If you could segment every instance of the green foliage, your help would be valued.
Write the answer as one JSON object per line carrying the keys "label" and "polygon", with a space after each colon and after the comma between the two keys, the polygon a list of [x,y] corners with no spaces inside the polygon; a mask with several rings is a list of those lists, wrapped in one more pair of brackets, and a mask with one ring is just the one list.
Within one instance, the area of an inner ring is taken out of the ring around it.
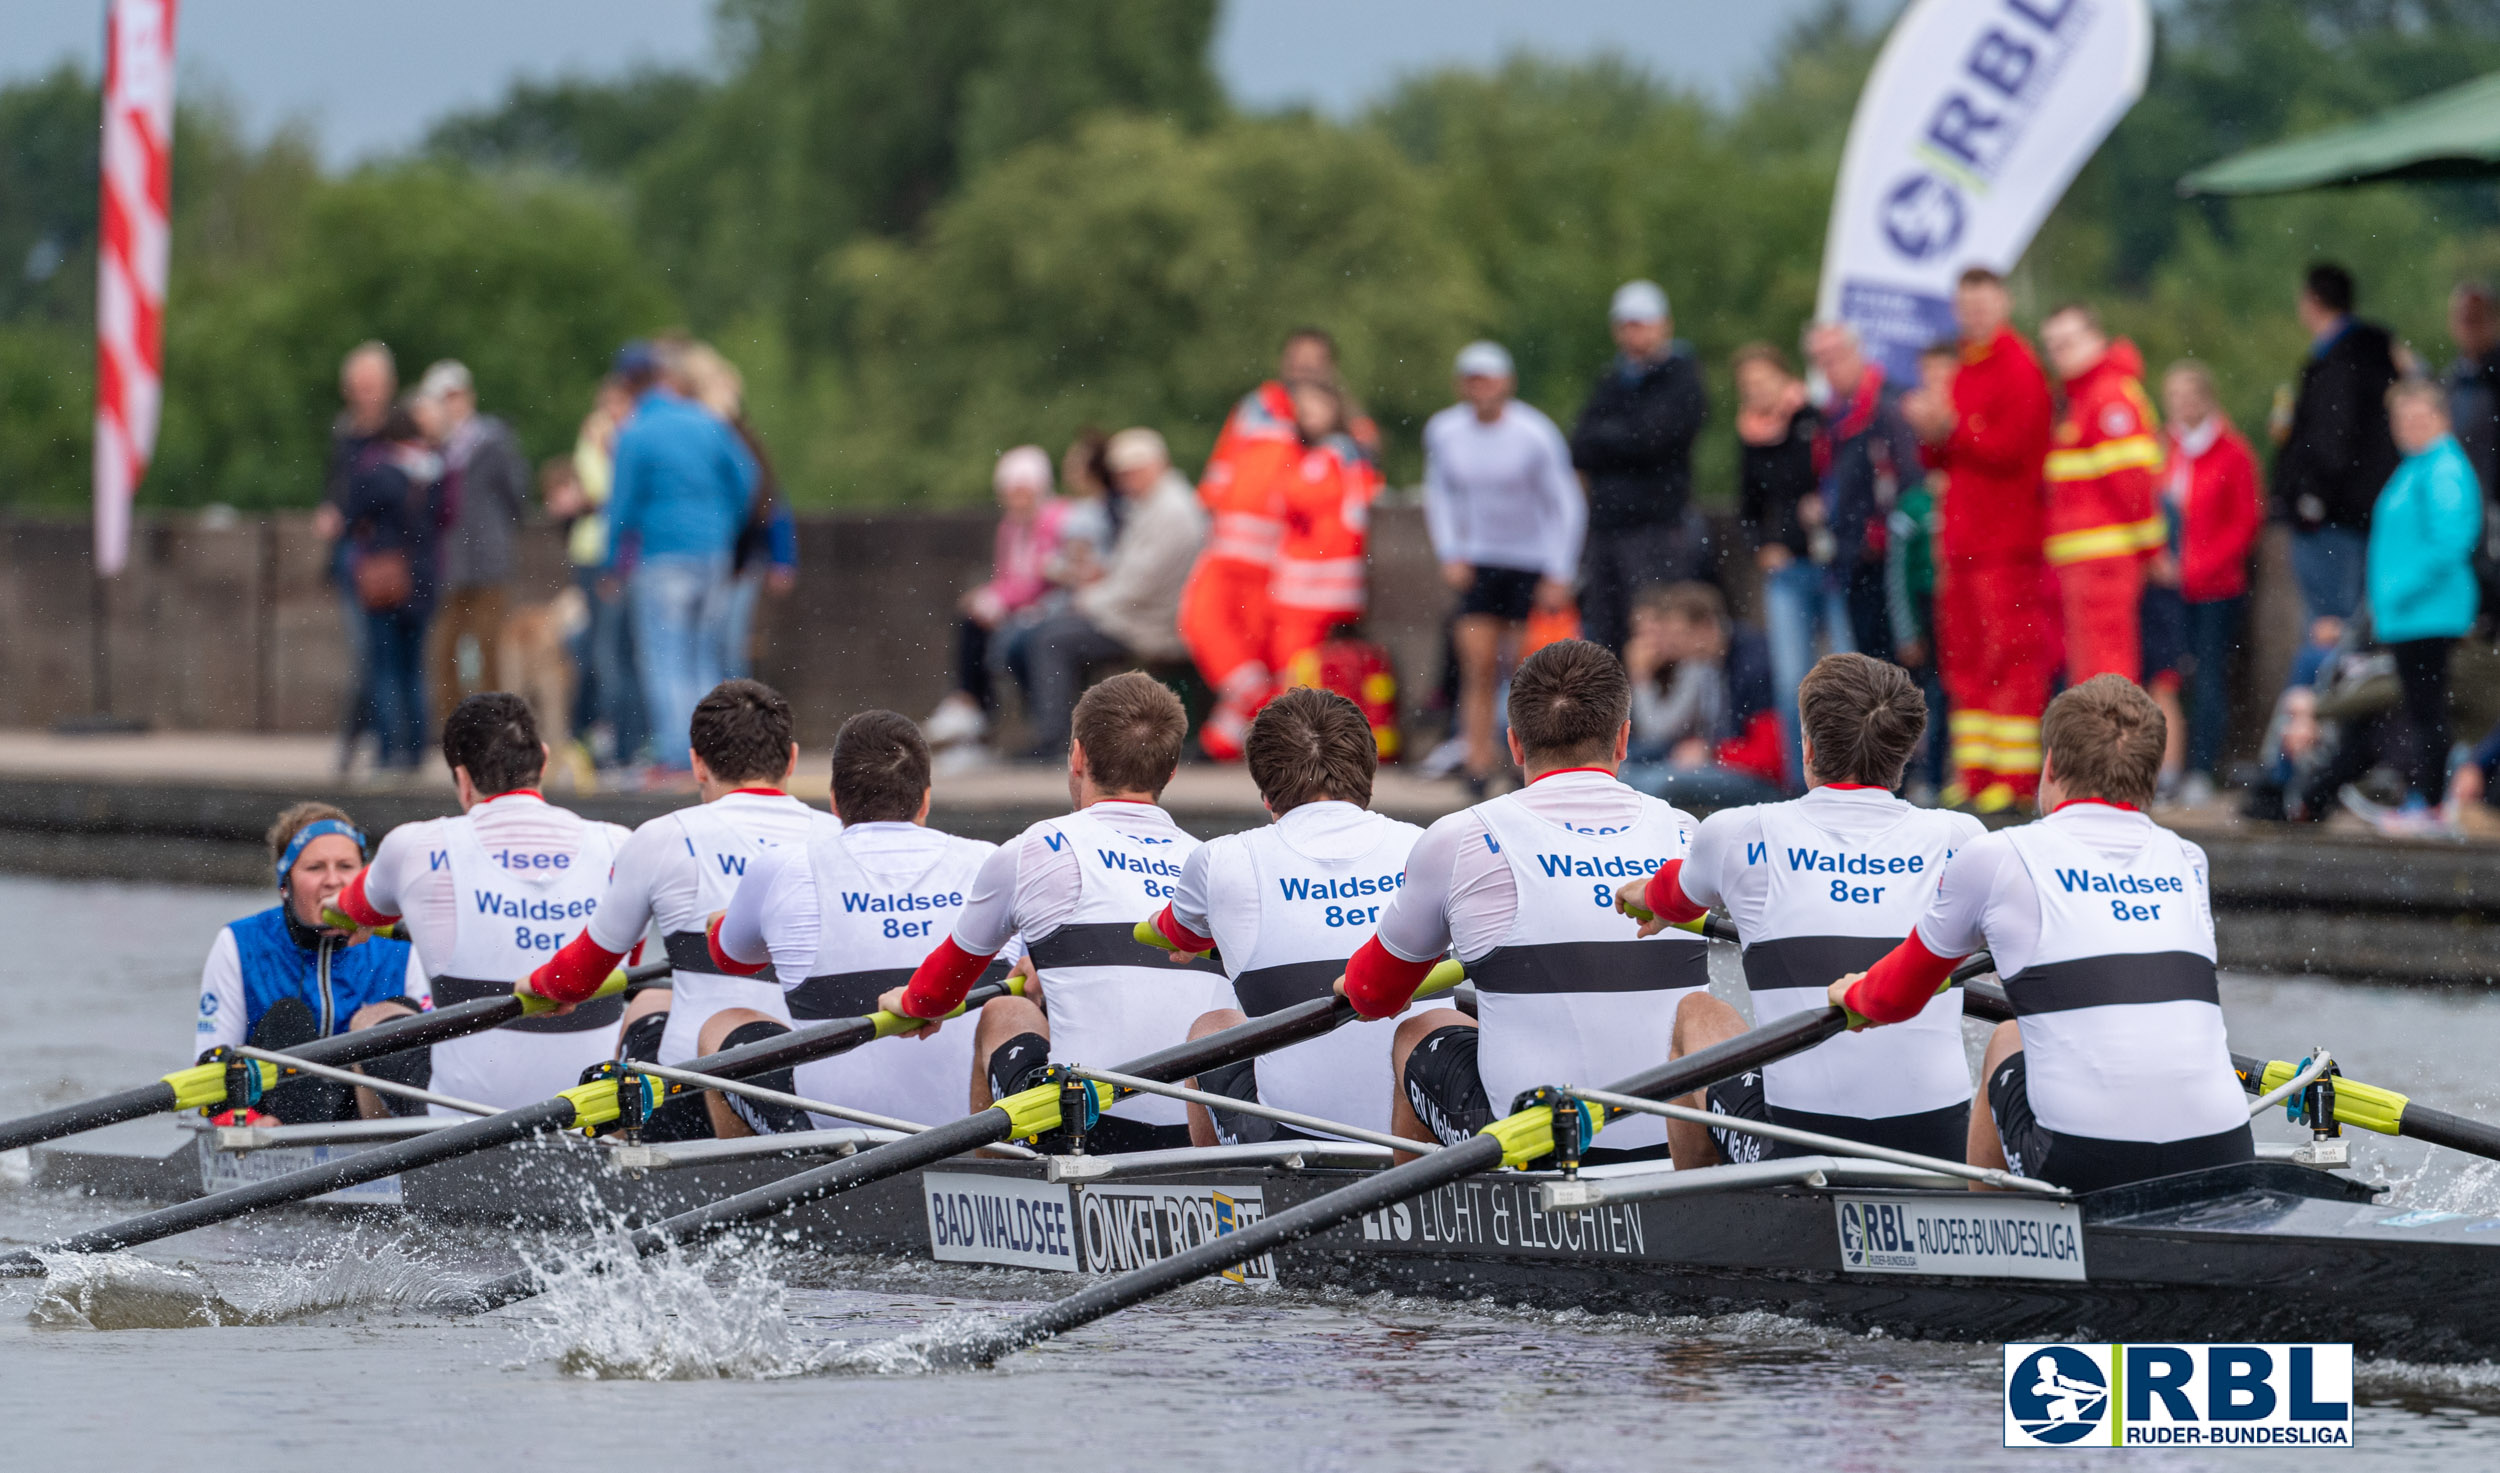
{"label": "green foliage", "polygon": [[39,80],[0,90],[0,322],[13,323],[35,319],[67,324],[93,316],[101,100],[97,87],[66,65]]}
{"label": "green foliage", "polygon": [[560,80],[515,82],[503,102],[492,108],[455,113],[429,129],[422,152],[442,162],[480,169],[530,167],[609,178],[618,177],[675,134],[686,116],[709,96],[703,80],[681,72],[646,67],[616,81]]}

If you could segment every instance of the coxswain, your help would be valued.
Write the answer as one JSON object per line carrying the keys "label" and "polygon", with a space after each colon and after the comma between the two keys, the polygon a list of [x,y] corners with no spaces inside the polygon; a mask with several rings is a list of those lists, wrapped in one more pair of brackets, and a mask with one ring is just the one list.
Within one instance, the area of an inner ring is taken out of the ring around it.
{"label": "coxswain", "polygon": [[[462,812],[454,816],[403,824],[386,835],[370,862],[339,895],[335,907],[360,927],[405,924],[439,1007],[528,989],[527,976],[579,934],[596,910],[628,831],[617,825],[590,821],[548,802],[536,787],[548,755],[527,702],[509,692],[484,692],[465,698],[444,723],[441,745]],[[606,998],[431,1046],[432,1090],[447,1096],[506,1109],[542,1101],[578,1083],[585,1068],[613,1057],[624,1000]]]}
{"label": "coxswain", "polygon": [[[761,974],[729,974],[714,963],[707,935],[709,922],[727,907],[745,872],[771,852],[804,845],[819,829],[839,828],[830,814],[813,809],[783,790],[796,759],[795,722],[788,702],[775,690],[751,679],[720,683],[697,704],[690,721],[690,752],[700,803],[644,823],[622,847],[603,897],[588,925],[530,977],[531,990],[555,999],[587,997],[656,928],[673,969],[670,987],[646,989],[627,1004],[620,1056],[676,1065],[696,1056],[704,1023],[726,1008],[788,1020],[781,986],[766,967]],[[705,1135],[700,1104],[689,1098],[644,1126],[646,1140]]]}
{"label": "coxswain", "polygon": [[[1628,913],[1645,913],[1644,934],[1724,908],[1740,933],[1754,1026],[1825,1006],[1829,974],[1868,968],[1900,942],[1924,911],[1947,861],[1985,831],[1969,814],[1915,807],[1894,794],[1926,728],[1925,698],[1901,666],[1846,652],[1824,657],[1809,671],[1798,691],[1808,792],[1798,799],[1720,810],[1700,822],[1687,857],[1619,888],[1618,903]],[[1705,1105],[1711,1112],[1956,1160],[1964,1154],[1972,1090],[1960,1032],[1961,994],[1954,990],[1931,996],[1913,1019],[1892,1030],[1844,1037],[1709,1088]],[[1679,1169],[1805,1154],[1797,1148],[1743,1132],[1672,1120],[1666,1129]],[[1749,1027],[1737,1010],[1708,992],[1686,996],[1678,1010],[1673,1054],[1676,1058],[1734,1037]],[[1702,1109],[1703,1096],[1679,1101]]]}
{"label": "coxswain", "polygon": [[1869,970],[1831,983],[1828,998],[1880,1026],[1919,1016],[1960,957],[1990,951],[2017,1018],[1996,1028],[1983,1059],[1984,1096],[1972,1112],[1966,1159],[2081,1191],[2254,1159],[2245,1099],[2234,1076],[2217,989],[2207,861],[2200,848],[2147,818],[2165,742],[2164,718],[2148,693],[2120,676],[2104,673],[2057,696],[2043,719],[2042,819],[1984,836],[1959,849],[1910,935]]}
{"label": "coxswain", "polygon": [[[1156,912],[1152,922],[1181,962],[1215,951],[1229,977],[1231,998],[1191,1026],[1194,1038],[1328,994],[1352,954],[1373,933],[1382,907],[1397,892],[1421,828],[1368,810],[1379,756],[1367,719],[1353,701],[1333,692],[1302,686],[1277,695],[1253,721],[1247,734],[1245,763],[1274,822],[1262,828],[1216,838],[1189,854],[1171,902]],[[1388,1094],[1379,1086],[1397,1024],[1385,1019],[1347,1026],[1274,1053],[1198,1076],[1197,1088],[1379,1131],[1388,1129]],[[1308,1134],[1268,1119],[1189,1106],[1193,1144],[1244,1143]]]}
{"label": "coxswain", "polygon": [[[203,968],[196,1034],[204,1062],[210,1051],[244,1045],[276,1052],[418,1012],[428,1006],[428,981],[408,943],[326,925],[321,914],[346,886],[365,858],[365,837],[345,812],[328,804],[306,801],[280,812],[266,835],[281,903],[220,929]],[[263,1096],[256,1111],[285,1123],[305,1124],[421,1110],[403,1100],[308,1076],[288,1080]],[[371,1074],[422,1087],[426,1081],[426,1058],[421,1050],[368,1062]]]}
{"label": "coxswain", "polygon": [[[1546,645],[1521,662],[1510,683],[1508,745],[1528,785],[1437,821],[1411,851],[1403,885],[1384,908],[1376,935],[1353,954],[1341,986],[1361,1017],[1386,1018],[1401,1012],[1435,961],[1448,951],[1462,961],[1478,992],[1479,1020],[1437,1009],[1400,1022],[1392,1051],[1391,1130],[1407,1138],[1456,1144],[1511,1110],[1518,1095],[1538,1087],[1614,1080],[1667,1059],[1679,1005],[1708,984],[1704,942],[1683,931],[1640,939],[1615,914],[1617,886],[1685,856],[1694,822],[1687,814],[1618,780],[1629,734],[1630,686],[1621,662],[1602,646],[1571,638]],[[1604,1127],[1595,1159],[1665,1153],[1663,1125],[1656,1117],[1630,1116]]]}
{"label": "coxswain", "polygon": [[[1205,960],[1179,975],[1134,934],[1136,922],[1170,899],[1188,856],[1199,846],[1157,803],[1177,767],[1188,719],[1177,697],[1150,677],[1134,672],[1111,677],[1085,692],[1074,712],[1067,774],[1075,813],[1039,821],[983,862],[955,928],[921,963],[907,985],[884,994],[881,1007],[930,1021],[950,1013],[1011,938],[1021,934],[1035,967],[1039,999],[1004,997],[984,1007],[975,1033],[971,1107],[976,1110],[1025,1087],[1051,1061],[1108,1067],[1183,1041],[1192,1022],[1221,1003],[1222,972]],[[1091,1147],[1109,1152],[1178,1147],[1190,1143],[1182,1105],[1162,1096],[1138,1096],[1117,1104],[1086,1134]]]}
{"label": "coxswain", "polygon": [[[803,844],[777,849],[750,868],[712,934],[713,966],[736,973],[776,972],[787,1010],[729,1008],[706,1022],[700,1046],[705,1054],[770,1038],[798,1024],[870,1014],[883,994],[900,985],[959,918],[982,865],[999,847],[926,827],[931,798],[931,752],[919,726],[894,711],[872,710],[855,714],[840,727],[832,751],[831,795],[838,826],[819,829]],[[910,1042],[890,1041],[754,1079],[764,1087],[925,1124],[966,1114],[973,1073],[974,1028],[965,1025]],[[740,1096],[706,1095],[714,1133],[724,1138],[847,1124]]]}

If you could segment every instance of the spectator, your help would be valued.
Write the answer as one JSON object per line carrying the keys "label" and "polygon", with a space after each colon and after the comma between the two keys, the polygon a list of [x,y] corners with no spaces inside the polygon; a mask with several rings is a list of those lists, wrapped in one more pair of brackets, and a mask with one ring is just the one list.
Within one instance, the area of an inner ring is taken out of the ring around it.
{"label": "spectator", "polygon": [[[1939,675],[1935,641],[1936,545],[1941,516],[1943,472],[1924,467],[1917,475],[1902,477],[1886,522],[1885,571],[1888,618],[1896,660],[1917,679],[1929,716],[1907,792],[1915,802],[1929,803],[1945,784],[1945,738],[1947,703]],[[1959,345],[1949,340],[1925,348],[1919,356],[1920,386],[1912,392],[1938,404],[1949,404],[1960,357]]]}
{"label": "spectator", "polygon": [[2500,299],[2488,283],[2475,281],[2460,283],[2450,295],[2448,323],[2459,356],[2448,372],[2449,407],[2453,430],[2472,465],[2486,499],[2500,494]]}
{"label": "spectator", "polygon": [[1587,487],[1589,533],[1584,545],[1581,608],[1585,638],[1622,653],[1633,597],[1644,587],[1713,577],[1707,525],[1690,503],[1690,452],[1708,414],[1706,392],[1698,365],[1674,340],[1667,296],[1656,284],[1638,279],[1617,289],[1609,310],[1618,357],[1593,388],[1571,439],[1572,458]]}
{"label": "spectator", "polygon": [[688,729],[695,703],[723,678],[733,548],[753,501],[760,473],[754,459],[725,422],[665,384],[659,357],[647,351],[620,355],[619,369],[635,399],[615,442],[613,492],[609,507],[609,569],[625,574],[647,721],[660,767],[675,772],[689,770]]}
{"label": "spectator", "polygon": [[[579,673],[570,730],[587,743],[592,759],[602,767],[640,761],[647,731],[622,581],[607,570],[610,541],[606,511],[613,487],[613,445],[618,428],[630,414],[632,399],[621,374],[611,373],[599,384],[593,408],[581,424],[568,465],[541,467],[542,498],[550,516],[566,524],[567,557],[586,605],[587,621],[574,639],[574,659]],[[648,351],[634,345],[619,360]]]}
{"label": "spectator", "polygon": [[2467,833],[2486,828],[2492,823],[2491,810],[2500,806],[2500,725],[2494,725],[2452,774],[2443,818],[2452,832]]}
{"label": "spectator", "polygon": [[2247,612],[2250,561],[2264,513],[2252,450],[2222,412],[2211,376],[2203,364],[2188,359],[2170,366],[2162,382],[2167,464],[2161,486],[2170,540],[2148,567],[2147,605],[2176,599],[2181,605],[2188,681],[2184,779],[2177,796],[2187,806],[2200,806],[2212,795],[2229,717],[2229,672]]}
{"label": "spectator", "polygon": [[1068,508],[1053,497],[1050,460],[1040,446],[1024,445],[1005,451],[993,469],[993,489],[1002,514],[994,536],[991,579],[960,597],[957,684],[925,723],[926,740],[935,748],[975,744],[983,738],[995,706],[992,675],[994,635],[1011,620],[1037,606],[1052,591],[1048,571],[1057,551],[1058,531]]}
{"label": "spectator", "polygon": [[1568,608],[1586,529],[1586,501],[1561,432],[1545,414],[1514,399],[1515,377],[1511,356],[1498,344],[1481,340],[1462,349],[1454,363],[1459,403],[1437,412],[1423,432],[1425,516],[1435,556],[1458,602],[1453,633],[1459,687],[1457,728],[1465,743],[1465,777],[1478,790],[1503,764],[1494,745],[1496,692],[1507,643],[1513,652],[1531,610]]}
{"label": "spectator", "polygon": [[2042,324],[2042,342],[2064,385],[2065,402],[2046,461],[2045,556],[2057,579],[2062,604],[2066,683],[2075,686],[2103,672],[2141,680],[2143,641],[2140,625],[2146,559],[2162,545],[2166,525],[2157,513],[2156,475],[2163,463],[2156,416],[2142,385],[2142,358],[2131,342],[2109,340],[2095,310],[2080,302],[2053,310]]}
{"label": "spectator", "polygon": [[681,392],[718,417],[738,437],[757,469],[757,482],[732,551],[730,596],[718,636],[726,679],[749,679],[752,674],[755,617],[761,597],[768,588],[775,598],[785,597],[797,585],[798,553],[795,519],[779,494],[777,478],[761,441],[743,415],[743,379],[737,369],[707,343],[685,344],[672,357],[673,375]]}
{"label": "spectator", "polygon": [[1111,437],[1105,456],[1125,506],[1126,524],[1100,579],[1074,592],[1069,609],[1040,621],[1020,645],[1021,677],[1035,734],[1027,759],[1053,762],[1064,755],[1074,708],[1087,665],[1115,660],[1164,661],[1187,655],[1176,625],[1183,584],[1206,534],[1206,518],[1189,483],[1172,468],[1163,438],[1151,429],[1132,428]]}
{"label": "spectator", "polygon": [[1812,659],[1818,636],[1830,650],[1854,649],[1845,585],[1830,576],[1835,546],[1819,484],[1816,444],[1821,418],[1778,348],[1758,342],[1739,348],[1731,364],[1738,397],[1739,523],[1757,562],[1784,753],[1795,756],[1795,688]]}
{"label": "spectator", "polygon": [[2040,610],[2050,591],[2043,556],[2042,474],[2051,434],[2052,408],[2046,381],[2030,349],[2010,325],[2010,298],[1999,274],[1974,266],[1959,277],[1954,302],[1962,355],[1947,397],[1921,390],[1904,405],[1905,414],[1928,447],[1928,459],[1946,476],[1938,549],[1937,655],[1950,706],[1951,762],[1956,775],[1943,800],[1984,813],[2002,811],[2036,792],[2040,764],[2039,723],[2055,658]]}
{"label": "spectator", "polygon": [[[432,623],[429,658],[435,707],[449,713],[467,695],[496,685],[489,665],[494,657],[515,561],[514,539],[526,515],[530,470],[516,437],[505,421],[479,413],[471,373],[461,362],[446,359],[429,366],[416,391],[411,410],[444,459],[447,526],[440,541],[440,590]],[[547,713],[550,723],[563,713]]]}
{"label": "spectator", "polygon": [[2362,601],[2367,537],[2374,502],[2400,458],[2390,434],[2385,395],[2398,376],[2393,344],[2387,329],[2354,317],[2355,287],[2349,271],[2325,262],[2309,268],[2296,310],[2312,344],[2273,470],[2273,494],[2277,512],[2292,524],[2292,563],[2308,621],[2323,617],[2349,618]]}
{"label": "spectator", "polygon": [[330,574],[339,595],[344,641],[357,655],[357,671],[342,720],[339,770],[343,776],[352,765],[359,736],[373,729],[369,672],[365,665],[365,617],[350,576],[351,547],[346,538],[345,509],[349,485],[356,468],[392,410],[397,387],[394,358],[387,345],[370,339],[348,351],[340,369],[341,412],[332,421],[322,500],[312,519],[315,534],[330,545]]}
{"label": "spectator", "polygon": [[2377,500],[2367,551],[2367,596],[2373,635],[2393,655],[2412,737],[2399,765],[2409,789],[2401,815],[2407,828],[2427,826],[2427,808],[2444,798],[2450,735],[2449,657],[2457,639],[2472,629],[2480,598],[2471,558],[2482,531],[2481,495],[2463,451],[2451,432],[2444,390],[2427,380],[2407,379],[2387,394],[2392,434],[2405,457]]}
{"label": "spectator", "polygon": [[1775,800],[1787,784],[1764,637],[1728,619],[1722,594],[1712,585],[1690,582],[1645,590],[1636,602],[1625,662],[1633,687],[1631,734],[1623,781],[1687,808],[1711,809]]}
{"label": "spectator", "polygon": [[351,583],[359,605],[380,769],[413,773],[425,751],[427,719],[422,671],[426,630],[437,596],[437,532],[444,508],[443,465],[407,407],[394,408],[359,455],[349,478],[342,513],[347,531]]}
{"label": "spectator", "polygon": [[1318,648],[1338,626],[1359,623],[1367,606],[1369,509],[1383,482],[1373,462],[1347,430],[1347,403],[1338,389],[1321,382],[1301,382],[1291,387],[1295,421],[1302,448],[1293,472],[1283,479],[1280,502],[1283,529],[1270,590],[1272,613],[1268,666],[1282,682],[1289,667]]}
{"label": "spectator", "polygon": [[[1829,545],[1824,567],[1826,588],[1840,596],[1846,623],[1830,635],[1831,652],[1891,649],[1882,556],[1884,519],[1903,481],[1925,474],[1918,437],[1900,411],[1901,387],[1888,382],[1880,366],[1866,361],[1854,329],[1834,322],[1817,327],[1809,337],[1814,361],[1830,385],[1831,397],[1821,409],[1817,441],[1818,503]],[[1794,741],[1794,682],[1783,681],[1789,690],[1785,705]],[[1798,680],[1812,663],[1808,655],[1798,667]]]}
{"label": "spectator", "polygon": [[1090,426],[1080,430],[1061,458],[1061,499],[1063,506],[1056,544],[1045,571],[1052,584],[1071,590],[1097,579],[1118,535],[1123,505],[1112,489],[1112,477],[1105,459],[1109,436]]}

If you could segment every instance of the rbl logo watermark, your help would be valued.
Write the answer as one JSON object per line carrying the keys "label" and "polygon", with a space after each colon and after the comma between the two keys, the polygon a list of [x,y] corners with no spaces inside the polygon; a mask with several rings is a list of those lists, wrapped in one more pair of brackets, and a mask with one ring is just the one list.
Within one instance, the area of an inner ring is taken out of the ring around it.
{"label": "rbl logo watermark", "polygon": [[2004,1444],[2008,1447],[2298,1447],[2351,1446],[2353,1355],[2349,1344],[2009,1344],[2004,1347]]}

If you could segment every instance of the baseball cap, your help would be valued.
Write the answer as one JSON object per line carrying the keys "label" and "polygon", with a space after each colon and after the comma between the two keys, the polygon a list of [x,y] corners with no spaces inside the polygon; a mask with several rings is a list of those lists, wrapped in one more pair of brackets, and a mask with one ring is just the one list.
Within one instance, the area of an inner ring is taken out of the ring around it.
{"label": "baseball cap", "polygon": [[1168,464],[1170,458],[1166,443],[1161,435],[1151,428],[1137,427],[1120,431],[1111,437],[1105,448],[1105,462],[1111,471],[1118,472]]}
{"label": "baseball cap", "polygon": [[1465,345],[1456,356],[1454,368],[1458,377],[1510,378],[1515,376],[1513,360],[1504,347],[1490,340],[1478,340]]}
{"label": "baseball cap", "polygon": [[415,397],[431,401],[451,393],[473,393],[473,381],[469,370],[458,360],[445,359],[433,363],[424,373],[415,391]]}
{"label": "baseball cap", "polygon": [[620,376],[629,378],[641,373],[653,371],[658,367],[658,357],[653,345],[648,339],[634,339],[626,342],[617,350],[612,360],[611,371]]}
{"label": "baseball cap", "polygon": [[1620,286],[1613,296],[1610,309],[1610,320],[1615,323],[1663,321],[1670,315],[1667,294],[1656,283],[1643,279],[1637,279]]}
{"label": "baseball cap", "polygon": [[1053,484],[1053,471],[1049,456],[1039,446],[1027,444],[1015,447],[1002,454],[995,465],[993,479],[994,489],[1002,491],[1012,485],[1032,485],[1047,494]]}

